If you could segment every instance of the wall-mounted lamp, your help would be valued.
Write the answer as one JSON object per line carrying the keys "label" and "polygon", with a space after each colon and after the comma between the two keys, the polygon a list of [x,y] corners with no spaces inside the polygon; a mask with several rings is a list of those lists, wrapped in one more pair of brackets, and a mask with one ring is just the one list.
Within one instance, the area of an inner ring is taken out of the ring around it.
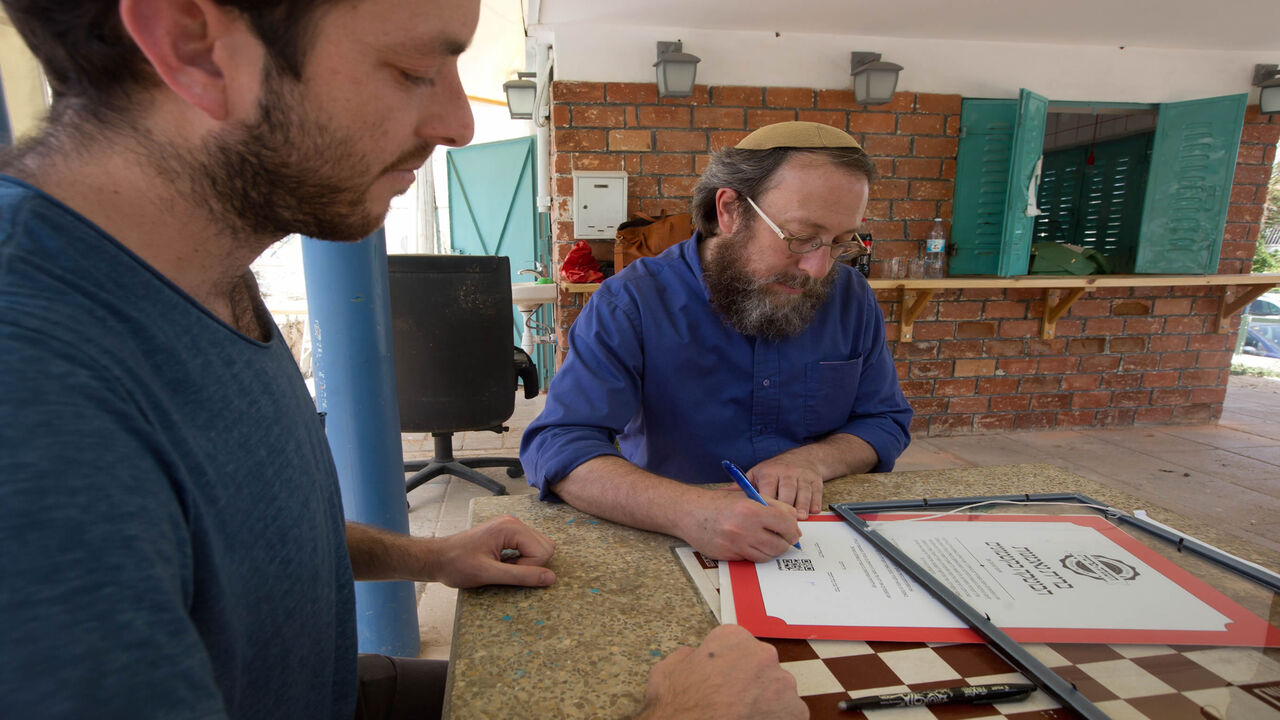
{"label": "wall-mounted lamp", "polygon": [[537,83],[529,78],[537,77],[535,72],[518,72],[518,79],[505,82],[503,86],[511,119],[532,119],[537,91]]}
{"label": "wall-mounted lamp", "polygon": [[659,41],[657,45],[656,77],[659,97],[691,97],[695,81],[696,67],[700,61],[699,57],[682,52],[682,41],[666,42]]}
{"label": "wall-mounted lamp", "polygon": [[1276,64],[1256,64],[1252,84],[1260,88],[1260,112],[1269,114],[1280,113],[1280,67]]}
{"label": "wall-mounted lamp", "polygon": [[881,61],[881,54],[873,52],[851,52],[851,72],[855,97],[857,103],[872,105],[885,104],[892,101],[895,92],[899,74],[903,67],[897,64]]}

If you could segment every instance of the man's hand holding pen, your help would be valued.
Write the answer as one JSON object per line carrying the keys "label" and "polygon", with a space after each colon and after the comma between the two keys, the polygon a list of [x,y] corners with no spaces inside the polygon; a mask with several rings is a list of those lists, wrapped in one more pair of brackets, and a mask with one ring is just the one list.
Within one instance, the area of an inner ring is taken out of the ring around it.
{"label": "man's hand holding pen", "polygon": [[683,509],[679,521],[682,525],[678,534],[706,557],[719,560],[746,560],[752,562],[761,562],[783,554],[801,538],[793,507],[774,499],[764,504],[752,500],[736,489],[730,491],[703,490],[696,504]]}

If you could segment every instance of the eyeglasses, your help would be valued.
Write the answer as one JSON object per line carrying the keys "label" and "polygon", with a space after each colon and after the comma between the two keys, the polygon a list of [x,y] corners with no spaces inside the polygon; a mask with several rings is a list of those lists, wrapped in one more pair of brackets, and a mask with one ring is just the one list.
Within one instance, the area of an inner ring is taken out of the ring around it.
{"label": "eyeglasses", "polygon": [[818,238],[811,236],[794,236],[785,234],[759,207],[751,198],[747,197],[747,201],[759,216],[780,239],[787,243],[788,249],[795,254],[807,254],[825,246],[829,248],[831,257],[836,260],[841,260],[859,256],[869,252],[861,242],[837,242],[827,243]]}

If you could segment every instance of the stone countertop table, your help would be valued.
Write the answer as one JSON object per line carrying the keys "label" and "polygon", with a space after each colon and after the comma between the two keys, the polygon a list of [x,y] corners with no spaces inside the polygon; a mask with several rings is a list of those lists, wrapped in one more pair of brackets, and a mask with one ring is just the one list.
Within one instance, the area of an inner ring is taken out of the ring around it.
{"label": "stone countertop table", "polygon": [[[490,587],[459,592],[445,714],[451,720],[513,718],[622,718],[635,714],[642,706],[649,667],[681,645],[697,645],[717,623],[670,549],[684,543],[670,536],[619,526],[561,504],[544,503],[529,495],[478,498],[472,506],[472,524],[510,513],[556,541],[557,551],[549,564],[559,578],[552,587],[540,589]],[[1147,509],[1151,517],[1231,553],[1273,569],[1280,566],[1280,557],[1254,548],[1218,530],[1163,510],[1154,499],[1140,499],[1049,465],[1015,465],[848,476],[826,483],[824,503],[913,498],[1077,492],[1122,510]]]}

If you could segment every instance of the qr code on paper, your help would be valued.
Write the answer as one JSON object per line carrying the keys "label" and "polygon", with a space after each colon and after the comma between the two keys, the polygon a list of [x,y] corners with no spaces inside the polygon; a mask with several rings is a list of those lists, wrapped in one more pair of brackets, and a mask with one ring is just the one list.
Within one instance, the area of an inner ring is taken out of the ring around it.
{"label": "qr code on paper", "polygon": [[811,559],[805,558],[777,558],[776,562],[779,570],[786,571],[816,571]]}

